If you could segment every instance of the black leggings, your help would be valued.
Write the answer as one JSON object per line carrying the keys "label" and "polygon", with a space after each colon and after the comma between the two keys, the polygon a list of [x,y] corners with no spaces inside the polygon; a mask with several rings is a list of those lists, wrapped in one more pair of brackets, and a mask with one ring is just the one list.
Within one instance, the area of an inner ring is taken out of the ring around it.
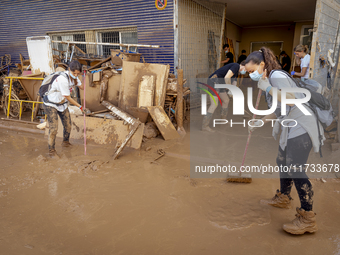
{"label": "black leggings", "polygon": [[306,133],[297,137],[287,140],[287,144],[284,152],[279,145],[279,151],[277,159],[277,165],[282,167],[286,166],[290,168],[289,172],[280,171],[280,189],[281,193],[290,196],[291,189],[293,184],[294,183],[298,193],[302,209],[306,211],[311,211],[313,206],[313,200],[312,200],[314,192],[313,191],[312,186],[307,175],[305,171],[305,165],[307,162],[309,154],[313,145],[308,133]]}

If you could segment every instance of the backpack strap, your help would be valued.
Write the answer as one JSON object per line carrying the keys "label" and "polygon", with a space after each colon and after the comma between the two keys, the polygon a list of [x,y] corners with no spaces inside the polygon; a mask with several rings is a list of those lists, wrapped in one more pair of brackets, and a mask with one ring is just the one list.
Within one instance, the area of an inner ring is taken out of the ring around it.
{"label": "backpack strap", "polygon": [[319,144],[319,153],[321,158],[323,157],[321,148],[322,146],[322,140],[323,138],[320,132],[320,124],[318,113],[316,109],[311,105],[305,104],[304,102],[304,106],[305,105],[312,110],[316,117],[317,126],[318,130]]}
{"label": "backpack strap", "polygon": [[47,95],[52,92],[58,92],[58,90],[56,90],[50,91],[52,85],[55,80],[60,76],[62,76],[68,80],[69,80],[69,76],[64,72],[60,72],[60,73],[55,74],[52,78],[50,82],[51,83],[45,84],[43,85],[48,85],[49,87],[48,92],[45,94]]}

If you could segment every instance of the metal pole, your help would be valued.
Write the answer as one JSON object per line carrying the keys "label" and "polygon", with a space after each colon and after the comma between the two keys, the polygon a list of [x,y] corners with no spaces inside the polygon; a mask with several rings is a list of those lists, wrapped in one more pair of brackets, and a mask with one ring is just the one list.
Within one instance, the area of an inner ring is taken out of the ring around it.
{"label": "metal pole", "polygon": [[32,106],[32,114],[31,119],[32,123],[34,119],[34,116],[33,118],[34,114],[35,102],[34,102]]}
{"label": "metal pole", "polygon": [[12,80],[13,82],[12,78],[10,78],[10,82],[9,95],[8,103],[7,114],[7,118],[9,118],[10,107],[11,99],[12,85]]}
{"label": "metal pole", "polygon": [[55,43],[70,44],[77,44],[94,45],[103,45],[112,46],[133,47],[139,47],[154,48],[158,48],[161,46],[157,45],[152,45],[134,44],[129,44],[113,43],[109,43],[91,42],[84,42],[66,41],[57,41],[53,40],[51,41]]}

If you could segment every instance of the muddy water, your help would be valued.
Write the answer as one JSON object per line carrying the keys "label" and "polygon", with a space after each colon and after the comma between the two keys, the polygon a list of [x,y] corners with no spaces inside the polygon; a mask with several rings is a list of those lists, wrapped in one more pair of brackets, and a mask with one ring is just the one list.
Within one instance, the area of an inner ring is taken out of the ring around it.
{"label": "muddy water", "polygon": [[[189,155],[188,138],[181,142],[165,141],[156,138],[147,142],[140,151],[125,150],[117,161],[112,161],[113,147],[88,145],[88,156],[83,156],[83,148],[81,144],[75,144],[70,148],[62,149],[58,140],[56,148],[61,158],[44,160],[47,150],[47,141],[41,136],[12,132],[1,129],[0,134],[0,254],[71,254],[87,254],[263,254],[340,254],[340,180],[328,178],[326,184],[320,181],[312,180],[315,192],[315,210],[319,227],[319,232],[302,236],[290,236],[281,229],[282,224],[293,219],[295,213],[294,209],[280,209],[261,204],[260,199],[270,198],[278,187],[278,179],[257,179],[250,185],[227,183],[223,180],[189,179],[189,161],[176,155]],[[160,148],[172,154],[157,160],[158,164],[150,164]],[[293,207],[299,206],[297,192],[293,189]],[[330,155],[330,160],[338,160],[340,153]],[[151,147],[150,151],[145,151],[145,147]]]}

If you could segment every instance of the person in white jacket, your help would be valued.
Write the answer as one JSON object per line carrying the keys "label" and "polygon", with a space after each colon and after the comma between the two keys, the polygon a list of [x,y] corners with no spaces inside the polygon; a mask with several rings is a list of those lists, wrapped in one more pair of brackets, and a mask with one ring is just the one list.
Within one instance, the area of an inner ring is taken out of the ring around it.
{"label": "person in white jacket", "polygon": [[78,61],[74,60],[69,65],[69,70],[61,73],[56,77],[52,83],[50,88],[46,94],[42,96],[45,114],[46,114],[49,126],[49,134],[48,141],[49,155],[52,157],[57,155],[55,148],[55,141],[57,133],[58,127],[58,116],[59,116],[63,125],[63,139],[62,146],[67,147],[71,145],[69,141],[71,129],[71,118],[70,113],[68,107],[70,103],[78,107],[83,111],[82,106],[73,99],[71,97],[71,93],[75,86],[81,89],[85,89],[82,84],[78,77],[82,70],[82,66]]}
{"label": "person in white jacket", "polygon": [[[287,172],[283,171],[280,172],[280,186],[275,195],[268,203],[273,206],[281,208],[291,208],[291,198],[290,194],[294,183],[298,193],[301,205],[297,210],[296,219],[289,223],[283,225],[283,229],[287,232],[293,234],[303,234],[307,232],[313,232],[317,231],[316,219],[313,210],[313,199],[314,191],[305,170],[305,165],[307,162],[311,149],[314,148],[314,151],[318,151],[320,146],[320,142],[318,138],[318,129],[317,120],[312,111],[307,109],[312,114],[307,116],[301,112],[299,108],[294,105],[286,105],[286,115],[281,117],[281,89],[286,87],[291,88],[296,88],[294,81],[286,74],[281,69],[272,51],[266,47],[262,47],[260,51],[257,51],[250,54],[245,61],[245,65],[246,69],[249,73],[251,79],[258,81],[258,88],[265,91],[268,105],[271,108],[273,101],[273,87],[277,88],[277,108],[274,113],[263,117],[262,121],[258,120],[254,121],[255,128],[249,127],[253,130],[258,126],[262,126],[262,123],[272,123],[267,119],[278,119],[274,127],[273,132],[274,137],[277,136],[281,121],[285,119],[285,125],[291,127],[282,128],[278,155],[276,160],[279,167],[289,169]],[[305,98],[304,94],[291,92],[286,95],[286,99]],[[296,121],[289,121],[291,119]]]}
{"label": "person in white jacket", "polygon": [[300,65],[301,71],[302,72],[295,72],[294,69],[291,73],[291,75],[294,75],[299,77],[303,80],[307,80],[309,77],[309,70],[310,60],[310,56],[308,53],[308,49],[306,46],[302,45],[299,45],[294,48],[294,53],[298,59],[299,57],[301,61]]}

